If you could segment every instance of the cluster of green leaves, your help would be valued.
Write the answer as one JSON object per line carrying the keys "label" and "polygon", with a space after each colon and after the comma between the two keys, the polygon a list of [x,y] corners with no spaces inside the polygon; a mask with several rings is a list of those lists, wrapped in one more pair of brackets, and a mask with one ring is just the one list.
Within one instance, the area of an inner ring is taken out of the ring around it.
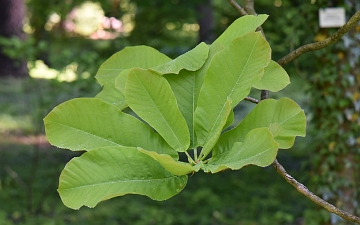
{"label": "cluster of green leaves", "polygon": [[[233,108],[250,93],[251,88],[279,91],[289,83],[289,76],[277,63],[271,60],[271,48],[261,34],[254,31],[266,20],[267,15],[240,17],[216,40],[210,46],[202,42],[192,50],[176,58],[172,59],[152,48],[145,46],[128,47],[115,54],[102,64],[95,76],[104,89],[94,98],[81,98],[68,101],[58,106],[44,119],[47,137],[51,144],[74,151],[87,150],[81,156],[73,159],[67,164],[60,177],[59,192],[64,204],[70,208],[77,209],[84,205],[92,208],[100,201],[127,194],[138,194],[147,196],[155,200],[165,200],[177,194],[185,187],[189,174],[202,170],[208,172],[214,173],[227,169],[237,170],[247,165],[268,166],[273,162],[279,149],[289,149],[293,144],[296,136],[304,136],[306,120],[303,110],[292,100],[285,98],[279,100],[269,99],[260,102],[244,119],[239,125],[227,132],[223,132],[234,120]],[[188,157],[188,162],[179,161],[179,153],[185,153]],[[127,107],[131,109],[137,116],[123,112]],[[192,158],[187,151],[195,152]]]}

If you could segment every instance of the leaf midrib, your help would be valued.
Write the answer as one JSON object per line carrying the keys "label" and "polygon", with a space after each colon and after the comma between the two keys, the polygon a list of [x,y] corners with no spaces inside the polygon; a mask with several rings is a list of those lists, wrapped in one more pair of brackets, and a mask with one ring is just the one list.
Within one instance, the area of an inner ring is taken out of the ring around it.
{"label": "leaf midrib", "polygon": [[49,120],[51,121],[47,121],[49,122],[71,129],[87,134],[98,138],[117,145],[119,146],[123,146],[121,144],[117,143],[103,137],[99,136],[96,135],[87,131],[82,130],[78,128],[74,127],[64,124],[56,122]]}
{"label": "leaf midrib", "polygon": [[[281,122],[278,123],[281,125],[294,117],[295,117],[303,111],[299,111],[299,112],[289,117],[285,120],[284,120]],[[277,121],[272,121],[275,122]]]}
{"label": "leaf midrib", "polygon": [[[136,75],[137,79],[141,82],[140,83],[146,91],[152,102],[156,107],[155,108],[161,116],[163,120],[163,121],[167,122],[165,123],[173,135],[176,139],[178,143],[178,145],[179,143],[182,150],[183,148],[183,146],[181,142],[178,137],[173,130],[164,116],[157,106],[152,95],[150,95],[149,91],[144,84],[140,78],[139,80],[139,77],[137,73],[136,72],[137,77]],[[171,91],[171,86],[170,89]],[[176,98],[175,99],[176,101]]]}
{"label": "leaf midrib", "polygon": [[165,181],[169,179],[179,178],[183,176],[178,176],[174,175],[170,177],[161,178],[157,178],[141,180],[125,180],[113,181],[109,181],[98,183],[91,184],[81,185],[75,187],[65,188],[60,188],[57,190],[72,190],[82,188],[87,188],[91,186],[91,187],[103,185],[109,185],[122,183],[135,182],[163,182],[165,179]]}
{"label": "leaf midrib", "polygon": [[[254,51],[254,49],[259,37],[258,37],[253,45],[252,49],[240,74],[237,79],[235,84],[233,86],[230,91],[230,94],[227,96],[226,97],[231,99],[232,93],[233,93],[235,88],[238,84],[241,76],[244,72],[244,71],[248,64],[250,58]],[[217,117],[211,128],[209,133],[211,133],[213,132],[215,128],[214,128],[218,121],[223,111],[226,106],[227,101],[225,101],[220,112]],[[206,142],[208,142],[209,138],[212,138],[210,137],[206,139]],[[230,106],[231,108],[231,104],[230,102]]]}
{"label": "leaf midrib", "polygon": [[[257,154],[250,157],[244,158],[234,162],[226,162],[219,164],[212,164],[215,165],[219,166],[221,165],[225,165],[231,163],[241,162],[245,160],[250,160],[254,158],[255,157],[257,157],[268,152],[269,151],[273,148],[275,147],[273,146],[270,147],[259,153],[257,153]],[[219,153],[218,161],[221,157],[221,156],[226,154],[228,152],[224,152],[220,154]],[[238,156],[240,152],[239,153],[234,155],[234,156]]]}

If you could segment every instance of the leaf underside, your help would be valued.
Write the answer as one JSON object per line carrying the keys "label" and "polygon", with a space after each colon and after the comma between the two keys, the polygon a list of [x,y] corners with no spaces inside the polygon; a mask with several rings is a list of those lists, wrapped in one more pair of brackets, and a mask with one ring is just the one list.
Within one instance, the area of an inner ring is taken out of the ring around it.
{"label": "leaf underside", "polygon": [[71,160],[65,167],[61,174],[58,191],[63,202],[68,207],[74,209],[78,209],[82,206],[95,207],[101,201],[127,194],[138,194],[147,196],[152,199],[160,201],[165,200],[179,193],[185,186],[187,182],[187,176],[176,176],[164,169],[156,160],[132,147],[106,147],[87,152],[82,155]]}
{"label": "leaf underside", "polygon": [[182,70],[184,69],[188,71],[195,71],[201,68],[207,59],[208,57],[209,47],[203,42],[202,42],[193,49],[181,55],[175,59],[165,63],[152,68],[150,70],[162,75],[167,74],[177,74]]}
{"label": "leaf underside", "polygon": [[148,70],[136,69],[132,69],[128,76],[125,89],[125,97],[128,104],[131,109],[157,131],[172,148],[178,151],[184,151],[188,149],[190,142],[189,131],[186,122],[177,105],[177,102],[169,84],[164,77]]}
{"label": "leaf underside", "polygon": [[151,68],[169,61],[172,59],[161,53],[155,49],[147,46],[132,46],[130,47],[126,47],[122,50],[114,54],[101,65],[95,77],[100,84],[103,85],[107,83],[114,85],[115,80],[122,70],[126,69],[137,68]]}
{"label": "leaf underside", "polygon": [[252,87],[261,90],[268,90],[274,92],[280,91],[284,88],[290,83],[290,79],[287,73],[279,64],[274,61],[270,61],[269,65],[264,69],[264,74],[258,83]]}
{"label": "leaf underside", "polygon": [[247,133],[256,128],[267,127],[272,132],[275,140],[279,144],[279,148],[285,149],[290,148],[293,144],[296,136],[305,136],[306,128],[306,118],[304,112],[293,100],[286,98],[281,98],[280,100],[268,99],[261,101],[244,119],[239,125],[231,130],[226,132],[222,135],[214,148],[213,154],[220,154],[228,149],[230,149],[235,142],[242,142]]}
{"label": "leaf underside", "polygon": [[209,47],[209,55],[206,61],[202,67],[198,71],[193,71],[181,70],[178,75],[172,74],[163,75],[169,83],[174,94],[176,98],[179,109],[184,117],[188,126],[189,131],[190,135],[190,148],[194,148],[196,143],[196,139],[194,125],[195,121],[194,119],[194,115],[197,104],[199,93],[201,88],[203,84],[205,74],[209,66],[212,59],[219,51],[223,50],[223,46],[215,44]]}
{"label": "leaf underside", "polygon": [[122,110],[127,107],[127,103],[126,103],[124,94],[117,89],[112,85],[108,84],[104,84],[103,87],[102,91],[95,96],[95,98],[98,98],[117,107],[120,110]]}
{"label": "leaf underside", "polygon": [[160,153],[168,154],[177,159],[177,153],[156,133],[148,126],[134,117],[122,112],[114,106],[95,98],[80,98],[68,101],[54,108],[44,120],[47,137],[50,143],[58,147],[65,148],[76,151],[79,150],[85,150],[89,151],[97,148],[109,146],[131,146],[140,147]]}
{"label": "leaf underside", "polygon": [[[205,76],[204,83],[200,91],[197,107],[195,111],[195,130],[198,146],[204,146],[209,141],[209,137],[212,137],[211,133],[216,130],[222,120],[221,116],[227,115],[223,113],[227,99],[231,99],[231,108],[235,107],[242,99],[248,95],[252,86],[258,83],[263,73],[263,68],[268,65],[270,58],[271,50],[269,45],[260,33],[256,33],[252,32],[235,39],[228,48],[221,51],[215,55],[209,67]],[[226,62],[223,58],[227,58]]]}
{"label": "leaf underside", "polygon": [[159,162],[166,170],[175,175],[180,176],[188,174],[195,171],[193,167],[188,163],[185,163],[180,161],[176,161],[168,155],[164,154],[159,154],[153,151],[148,151],[141,148],[138,148],[139,151],[150,156],[151,157],[155,160]]}
{"label": "leaf underside", "polygon": [[243,142],[235,142],[231,149],[215,156],[213,158],[208,164],[206,168],[209,172],[215,173],[225,169],[237,170],[245,166],[250,164],[264,167],[269,165],[275,160],[277,153],[278,147],[278,143],[274,141],[273,136],[268,128],[258,128],[249,132],[245,137]]}
{"label": "leaf underside", "polygon": [[264,14],[262,15],[255,16],[251,15],[247,15],[239,18],[232,23],[219,37],[215,40],[213,44],[220,44],[224,46],[228,46],[234,39],[245,34],[252,32],[254,32],[257,28],[258,27],[262,25],[268,17],[269,16]]}

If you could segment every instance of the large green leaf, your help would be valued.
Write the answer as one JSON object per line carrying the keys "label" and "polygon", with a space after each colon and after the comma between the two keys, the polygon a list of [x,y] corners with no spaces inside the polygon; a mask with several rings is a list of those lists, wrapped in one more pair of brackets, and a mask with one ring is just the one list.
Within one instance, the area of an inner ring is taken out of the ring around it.
{"label": "large green leaf", "polygon": [[232,42],[230,46],[216,54],[212,60],[205,76],[204,83],[201,89],[195,114],[195,130],[197,138],[197,145],[204,146],[208,140],[210,133],[217,128],[214,126],[220,125],[219,121],[223,119],[220,117],[224,115],[223,111],[228,98],[231,100],[231,108],[234,108],[242,99],[248,95],[252,86],[258,82],[263,74],[264,67],[267,66],[270,60],[271,50],[269,45],[260,33],[256,33],[252,32],[237,38]]}
{"label": "large green leaf", "polygon": [[226,122],[223,128],[223,130],[224,130],[232,125],[234,121],[235,117],[234,111],[232,110],[231,110],[228,117]]}
{"label": "large green leaf", "polygon": [[[122,71],[121,71],[119,75],[116,77],[115,84],[116,90],[117,88],[120,92],[125,93],[125,88],[127,77],[131,69],[126,69]],[[142,69],[146,69],[148,68],[144,68]]]}
{"label": "large green leaf", "polygon": [[139,151],[151,157],[155,160],[159,162],[166,170],[175,175],[180,176],[195,172],[195,169],[188,163],[183,162],[179,161],[175,161],[172,157],[166,154],[159,154],[156,152],[152,151],[148,151],[144,149],[140,148],[138,148]]}
{"label": "large green leaf", "polygon": [[[224,104],[224,108],[220,110],[220,114],[218,116],[218,121],[217,119],[210,130],[209,130],[207,138],[204,143],[202,150],[200,154],[200,159],[204,159],[211,151],[213,147],[216,143],[224,127],[228,120],[229,115],[231,111],[231,100],[228,98],[225,105]],[[205,128],[200,128],[202,129],[206,129],[205,125],[203,125]],[[202,112],[200,113],[206,114],[206,112]]]}
{"label": "large green leaf", "polygon": [[114,106],[107,103],[99,99],[93,98],[81,98],[71,100],[61,104],[53,109],[44,119],[47,138],[51,144],[63,148],[67,148],[73,150],[92,150],[96,148],[110,146],[130,146],[139,147],[160,153],[168,154],[177,158],[177,153],[162,139],[160,135],[156,133],[148,126],[134,117],[122,112]]}
{"label": "large green leaf", "polygon": [[169,61],[172,59],[153,48],[146,46],[134,46],[132,47],[126,47],[122,50],[114,54],[101,65],[96,75],[96,78],[101,85],[108,83],[114,84],[115,78],[119,75],[121,71],[125,69],[138,68],[151,68]]}
{"label": "large green leaf", "polygon": [[264,73],[261,79],[254,87],[255,88],[262,90],[269,90],[275,92],[279,91],[286,87],[290,82],[290,81],[289,77],[287,73],[279,64],[274,61],[270,61],[269,65],[264,69]]}
{"label": "large green leaf", "polygon": [[227,46],[236,38],[242,35],[255,31],[257,27],[261,26],[268,17],[268,15],[261,15],[255,16],[251,15],[247,15],[239,18],[232,23],[214,42],[215,43],[219,43],[223,45],[223,46]]}
{"label": "large green leaf", "polygon": [[235,142],[229,151],[225,151],[213,157],[205,167],[205,170],[210,172],[215,173],[228,168],[233,170],[237,170],[247,165],[251,164],[264,167],[269,165],[275,160],[277,153],[278,147],[278,143],[274,141],[273,135],[268,128],[258,128],[250,131],[245,137],[243,142]]}
{"label": "large green leaf", "polygon": [[127,107],[127,102],[126,104],[124,93],[123,93],[117,89],[113,85],[109,84],[104,84],[103,87],[102,91],[95,96],[95,97],[100,99],[115,106],[119,109],[121,110]]}
{"label": "large green leaf", "polygon": [[132,69],[129,73],[125,88],[125,95],[126,101],[131,109],[159,133],[171,147],[178,151],[184,151],[188,149],[190,142],[190,134],[186,122],[177,105],[177,102],[169,84],[164,77],[148,70],[138,69]]}
{"label": "large green leaf", "polygon": [[175,59],[165,63],[157,66],[153,68],[151,68],[151,70],[157,73],[162,75],[165,74],[178,74],[180,70],[184,69],[187,70],[191,71],[195,71],[201,68],[205,62],[208,57],[209,49],[209,47],[203,42],[202,42],[193,49],[181,55]]}
{"label": "large green leaf", "polygon": [[165,200],[179,193],[185,186],[187,182],[187,176],[176,176],[169,172],[159,164],[156,160],[132,147],[116,147],[112,146],[93,150],[71,160],[65,167],[61,174],[58,191],[63,202],[68,207],[74,209],[78,209],[82,206],[94,207],[101,201],[127,194],[138,194],[147,196],[158,201]]}
{"label": "large green leaf", "polygon": [[295,140],[295,136],[305,136],[306,126],[306,118],[304,112],[293,100],[286,98],[281,98],[280,100],[268,99],[261,101],[245,118],[238,126],[222,135],[216,145],[213,152],[215,155],[230,149],[235,142],[243,142],[244,139],[247,133],[256,128],[267,127],[273,133],[275,141],[279,143],[279,148],[286,149],[291,147]]}
{"label": "large green leaf", "polygon": [[164,75],[164,79],[165,77],[169,83],[174,94],[177,100],[178,106],[187,123],[190,133],[190,148],[194,148],[195,141],[194,120],[194,114],[197,103],[198,96],[201,88],[203,84],[204,77],[207,70],[214,55],[224,48],[220,45],[215,44],[210,46],[209,56],[203,66],[199,70],[195,71],[181,70],[178,75],[170,74]]}

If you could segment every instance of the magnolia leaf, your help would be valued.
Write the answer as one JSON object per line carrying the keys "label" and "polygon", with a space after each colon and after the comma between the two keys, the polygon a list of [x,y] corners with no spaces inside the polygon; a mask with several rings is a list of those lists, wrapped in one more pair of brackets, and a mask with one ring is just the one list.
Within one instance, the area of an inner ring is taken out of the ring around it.
{"label": "magnolia leaf", "polygon": [[220,45],[215,44],[210,46],[209,56],[203,66],[199,70],[195,71],[181,70],[178,75],[172,74],[167,74],[163,76],[168,81],[175,96],[178,104],[179,109],[184,117],[188,126],[190,133],[190,148],[194,148],[196,143],[195,138],[196,138],[194,128],[194,113],[196,108],[198,96],[200,91],[200,89],[203,84],[204,77],[207,70],[214,55],[224,48]]}
{"label": "magnolia leaf", "polygon": [[290,83],[290,79],[287,73],[279,64],[274,61],[270,61],[269,65],[264,69],[264,73],[262,77],[259,82],[255,85],[253,87],[260,90],[268,90],[274,92],[280,91],[284,88]]}
{"label": "magnolia leaf", "polygon": [[[211,130],[208,132],[208,136],[204,143],[205,143],[199,157],[203,159],[209,154],[216,143],[226,123],[231,110],[231,100],[228,98],[225,105],[224,104],[224,109],[221,110],[218,117],[219,118],[215,123]],[[205,113],[207,112],[202,112]]]}
{"label": "magnolia leaf", "polygon": [[103,87],[102,91],[95,96],[95,97],[100,99],[115,106],[119,109],[121,110],[127,107],[127,102],[126,104],[124,93],[121,92],[112,85],[108,84],[104,84]]}
{"label": "magnolia leaf", "polygon": [[152,151],[148,151],[141,148],[138,148],[139,151],[147,155],[148,155],[160,163],[166,170],[175,175],[180,176],[195,172],[195,169],[188,163],[183,162],[179,161],[175,161],[172,157],[166,154],[159,154],[156,152]]}
{"label": "magnolia leaf", "polygon": [[[125,88],[125,95],[126,101],[131,109],[158,132],[172,148],[178,151],[184,151],[188,149],[190,142],[190,134],[186,122],[177,105],[177,102],[169,84],[164,77],[148,70],[138,69],[132,69],[129,73]],[[144,148],[150,150],[152,149]]]}
{"label": "magnolia leaf", "polygon": [[[127,78],[128,75],[131,69],[126,69],[122,71],[121,71],[119,75],[116,77],[115,84],[116,90],[117,88],[120,92],[125,93],[125,86]],[[146,69],[145,67],[144,69]]]}
{"label": "magnolia leaf", "polygon": [[304,112],[293,100],[286,98],[281,98],[280,100],[268,99],[261,101],[245,118],[238,126],[222,135],[214,148],[213,154],[220,154],[228,149],[230,149],[235,142],[243,142],[244,138],[248,132],[256,128],[264,127],[269,128],[273,135],[276,142],[279,143],[279,148],[284,149],[288,149],[294,144],[295,136],[305,136],[306,126],[306,118]]}
{"label": "magnolia leaf", "polygon": [[274,141],[272,134],[267,128],[258,128],[250,131],[245,137],[243,142],[235,142],[231,149],[215,156],[209,162],[205,169],[209,172],[215,173],[225,169],[237,170],[247,165],[251,164],[263,167],[270,165],[275,159],[277,154],[278,147],[278,143]]}
{"label": "magnolia leaf", "polygon": [[263,14],[261,15],[255,16],[251,15],[247,15],[239,18],[232,23],[214,42],[215,45],[215,43],[219,43],[223,45],[223,46],[227,46],[236,38],[245,34],[252,32],[254,32],[257,28],[258,27],[262,25],[268,17],[268,15]]}
{"label": "magnolia leaf", "polygon": [[215,125],[221,120],[227,99],[231,98],[231,108],[234,108],[242,99],[248,95],[252,86],[260,80],[265,66],[270,62],[271,50],[269,45],[260,33],[256,33],[252,32],[235,39],[230,46],[216,54],[212,60],[205,76],[204,83],[201,89],[195,114],[195,130],[197,138],[197,144],[201,146],[205,145],[210,133],[215,129]]}
{"label": "magnolia leaf", "polygon": [[179,109],[183,116],[187,124],[190,135],[190,146],[192,146],[194,142],[195,135],[194,134],[194,113],[196,105],[196,101],[195,97],[202,84],[202,80],[200,76],[195,72],[185,70],[181,70],[179,75],[170,74],[168,75],[164,75],[164,77],[169,83],[174,94],[176,98]]}
{"label": "magnolia leaf", "polygon": [[269,129],[269,131],[274,135],[272,136],[276,137],[282,134],[283,133],[283,129],[281,125],[278,123],[277,122],[270,124]]}
{"label": "magnolia leaf", "polygon": [[96,77],[97,81],[102,85],[109,83],[114,84],[115,78],[119,75],[121,71],[125,69],[138,68],[148,68],[156,66],[172,60],[170,58],[153,48],[146,46],[134,46],[132,47],[126,47],[122,50],[118,52],[113,55],[102,64],[97,72]]}
{"label": "magnolia leaf", "polygon": [[149,69],[161,75],[166,74],[178,74],[180,70],[184,69],[187,70],[191,71],[195,71],[201,68],[205,62],[208,57],[209,49],[208,45],[207,45],[203,42],[202,42],[193,49],[181,55],[175,59],[165,63]]}
{"label": "magnolia leaf", "polygon": [[65,167],[60,176],[58,191],[63,202],[68,207],[74,209],[78,209],[82,206],[94,207],[101,201],[127,194],[138,194],[147,196],[152,199],[160,201],[165,200],[179,193],[185,186],[187,182],[187,176],[177,176],[170,173],[155,160],[151,157],[138,151],[133,147],[118,147],[112,146],[97,149],[85,153],[79,157],[73,158]]}
{"label": "magnolia leaf", "polygon": [[223,128],[223,130],[224,130],[233,124],[235,115],[233,110],[231,110],[227,119],[226,123]]}
{"label": "magnolia leaf", "polygon": [[53,109],[44,119],[47,138],[50,143],[58,147],[65,148],[76,151],[79,150],[91,150],[102,147],[111,146],[130,146],[139,147],[160,153],[168,154],[177,159],[177,152],[172,149],[163,139],[148,126],[139,120],[132,116],[122,112],[114,106],[107,103],[99,99],[93,98],[81,98],[71,100],[61,104]]}

